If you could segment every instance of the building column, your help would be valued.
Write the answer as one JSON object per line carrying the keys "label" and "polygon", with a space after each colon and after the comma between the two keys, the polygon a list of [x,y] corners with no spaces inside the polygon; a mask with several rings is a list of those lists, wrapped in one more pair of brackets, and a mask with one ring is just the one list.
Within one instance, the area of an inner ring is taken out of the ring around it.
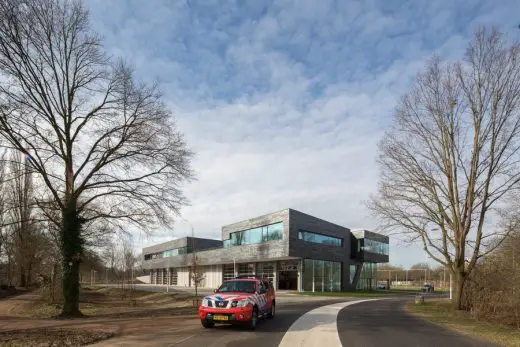
{"label": "building column", "polygon": [[278,261],[274,261],[273,272],[273,285],[276,291],[277,290],[278,290],[277,272],[278,270]]}
{"label": "building column", "polygon": [[300,259],[298,265],[298,271],[297,284],[297,288],[298,292],[304,291],[303,290],[303,282],[302,284],[303,278],[303,259]]}

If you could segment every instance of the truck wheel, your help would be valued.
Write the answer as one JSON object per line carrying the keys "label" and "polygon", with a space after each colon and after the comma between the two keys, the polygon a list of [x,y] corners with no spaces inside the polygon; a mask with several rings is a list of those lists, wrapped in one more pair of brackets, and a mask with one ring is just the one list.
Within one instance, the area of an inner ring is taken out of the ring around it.
{"label": "truck wheel", "polygon": [[214,327],[214,323],[213,322],[209,322],[206,320],[201,320],[201,323],[204,328],[212,328]]}
{"label": "truck wheel", "polygon": [[248,324],[248,328],[252,330],[255,330],[257,325],[258,319],[258,311],[256,307],[254,307],[251,319]]}
{"label": "truck wheel", "polygon": [[268,313],[267,317],[268,319],[272,319],[275,315],[275,302],[273,302],[271,306],[270,312]]}

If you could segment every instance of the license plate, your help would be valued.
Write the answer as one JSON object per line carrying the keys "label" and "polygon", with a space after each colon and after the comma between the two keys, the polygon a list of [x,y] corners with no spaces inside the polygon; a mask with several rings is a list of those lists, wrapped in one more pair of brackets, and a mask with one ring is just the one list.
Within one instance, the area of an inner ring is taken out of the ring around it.
{"label": "license plate", "polygon": [[229,317],[224,315],[214,315],[213,318],[215,320],[220,320],[225,321],[229,319]]}

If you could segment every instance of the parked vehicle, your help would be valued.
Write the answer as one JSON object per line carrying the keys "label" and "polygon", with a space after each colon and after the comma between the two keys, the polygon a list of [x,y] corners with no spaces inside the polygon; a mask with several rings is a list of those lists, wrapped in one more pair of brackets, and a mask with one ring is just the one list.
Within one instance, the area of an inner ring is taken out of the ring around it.
{"label": "parked vehicle", "polygon": [[378,281],[377,284],[377,289],[381,289],[386,290],[390,289],[389,282],[390,281],[385,280],[383,281]]}
{"label": "parked vehicle", "polygon": [[434,292],[434,286],[432,284],[426,283],[425,283],[422,288],[421,291],[424,292]]}
{"label": "parked vehicle", "polygon": [[207,296],[203,299],[199,307],[198,312],[201,323],[204,328],[212,328],[216,323],[221,324],[246,324],[251,329],[255,329],[259,318],[273,318],[275,314],[276,300],[274,287],[271,282],[266,279],[254,277],[248,277],[246,278],[237,278],[230,280],[224,281],[219,288],[215,290],[215,295]]}

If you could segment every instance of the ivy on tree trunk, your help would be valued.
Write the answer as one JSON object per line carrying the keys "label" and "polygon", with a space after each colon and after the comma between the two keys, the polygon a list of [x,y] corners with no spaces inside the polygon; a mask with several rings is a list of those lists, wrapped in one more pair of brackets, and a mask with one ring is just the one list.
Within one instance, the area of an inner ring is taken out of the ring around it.
{"label": "ivy on tree trunk", "polygon": [[79,307],[79,268],[81,260],[81,255],[83,251],[84,241],[81,235],[81,221],[78,215],[75,200],[69,200],[62,212],[63,222],[62,230],[60,232],[60,240],[61,252],[63,256],[63,274],[62,285],[64,304],[60,317],[73,317],[82,316]]}

